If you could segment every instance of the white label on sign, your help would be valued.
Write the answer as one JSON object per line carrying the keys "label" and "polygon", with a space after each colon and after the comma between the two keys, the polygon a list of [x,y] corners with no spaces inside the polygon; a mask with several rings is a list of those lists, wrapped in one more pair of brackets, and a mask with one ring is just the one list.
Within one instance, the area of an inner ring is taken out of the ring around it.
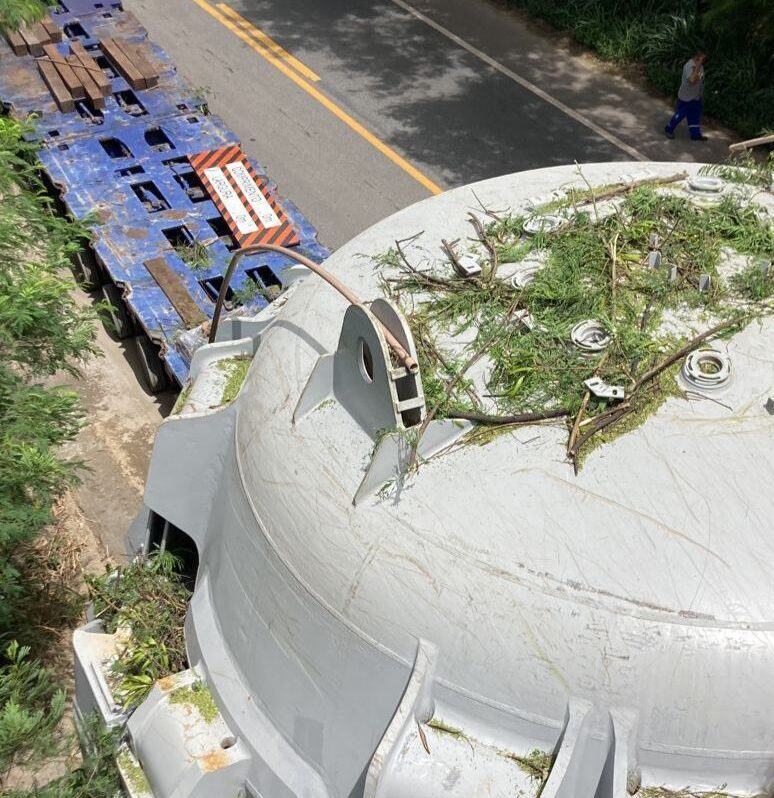
{"label": "white label on sign", "polygon": [[257,232],[258,228],[245,207],[237,195],[221,168],[213,167],[203,171],[205,175],[236,225],[241,234],[246,234]]}
{"label": "white label on sign", "polygon": [[263,194],[242,162],[233,162],[225,165],[255,212],[264,228],[273,228],[281,225],[281,221]]}

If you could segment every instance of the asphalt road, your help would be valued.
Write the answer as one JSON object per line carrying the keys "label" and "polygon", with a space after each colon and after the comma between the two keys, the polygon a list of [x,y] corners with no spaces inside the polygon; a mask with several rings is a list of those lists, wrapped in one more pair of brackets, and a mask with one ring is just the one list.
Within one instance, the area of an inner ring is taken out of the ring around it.
{"label": "asphalt road", "polygon": [[[191,83],[210,88],[210,105],[241,137],[246,150],[265,166],[285,195],[291,197],[317,226],[323,242],[334,248],[390,213],[430,194],[433,186],[443,189],[509,172],[565,163],[647,158],[657,160],[705,158],[708,150],[690,150],[686,142],[667,142],[660,132],[669,110],[666,103],[572,55],[513,16],[481,0],[413,0],[282,0],[233,0],[229,5],[207,0],[125,0]],[[255,39],[264,34],[301,61],[295,65],[269,42]],[[385,147],[403,159],[421,178],[384,153]]]}

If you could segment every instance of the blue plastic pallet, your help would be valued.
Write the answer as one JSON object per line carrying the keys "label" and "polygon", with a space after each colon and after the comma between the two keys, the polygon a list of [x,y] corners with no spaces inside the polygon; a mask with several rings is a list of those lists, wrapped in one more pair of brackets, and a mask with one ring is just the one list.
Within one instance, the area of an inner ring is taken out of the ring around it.
{"label": "blue plastic pallet", "polygon": [[113,9],[122,9],[123,7],[120,0],[102,0],[98,3],[93,0],[59,0],[58,5],[51,10],[52,16],[55,19],[61,15],[69,14],[84,15],[98,13],[100,14]]}
{"label": "blue plastic pallet", "polygon": [[[121,76],[113,75],[111,80],[113,95],[106,98],[106,108],[94,112],[84,101],[76,101],[76,112],[62,113],[57,107],[40,76],[34,59],[30,56],[16,57],[9,50],[0,48],[0,100],[14,117],[24,120],[33,113],[37,118],[35,132],[28,137],[32,140],[67,139],[72,137],[92,135],[96,128],[102,136],[102,131],[133,124],[148,117],[163,118],[188,114],[192,121],[196,116],[208,113],[201,96],[178,78],[171,63],[161,71],[159,85],[151,89],[133,90]],[[67,46],[58,45],[61,52],[66,52]],[[98,50],[91,52],[99,59]]]}
{"label": "blue plastic pallet", "polygon": [[[51,182],[59,188],[69,211],[79,219],[95,211],[111,217],[138,223],[166,211],[178,214],[182,211],[208,219],[219,217],[219,213],[196,176],[186,156],[238,142],[235,138],[222,138],[230,133],[217,118],[208,117],[197,127],[180,118],[171,118],[156,126],[137,126],[123,130],[120,137],[81,138],[41,151],[40,156]],[[316,241],[316,231],[292,202],[281,200],[302,241]],[[277,196],[277,187],[266,177],[262,166],[251,158],[251,163],[257,174],[267,180],[269,190]]]}
{"label": "blue plastic pallet", "polygon": [[[201,98],[176,76],[175,68],[161,49],[151,44],[149,52],[160,72],[159,86],[146,90],[132,90],[101,55],[99,40],[110,35],[143,42],[148,34],[132,15],[120,9],[120,3],[66,2],[55,20],[66,29],[67,38],[58,48],[63,55],[69,51],[69,41],[80,41],[110,76],[113,92],[102,112],[93,112],[82,102],[76,112],[63,115],[55,106],[31,56],[15,57],[7,46],[0,44],[0,99],[13,114],[22,118],[32,111],[40,115],[31,138],[42,142],[40,158],[52,184],[57,187],[68,210],[79,219],[94,214],[102,221],[95,229],[91,246],[101,267],[124,292],[126,302],[141,328],[158,344],[169,373],[181,384],[187,379],[189,363],[179,340],[186,327],[174,306],[144,265],[147,260],[163,257],[206,317],[211,317],[223,277],[235,249],[227,224],[197,179],[186,156],[239,142],[220,119],[208,115]],[[245,289],[282,287],[284,271],[295,262],[279,254],[266,252],[243,257],[236,271],[226,301],[230,303],[235,292]],[[296,249],[316,261],[324,260],[330,253],[318,243],[315,229],[291,201],[279,199],[302,241]],[[195,242],[206,248],[210,260],[206,268],[192,268],[174,247]],[[255,313],[268,303],[259,293],[245,305],[245,313]],[[263,168],[251,159],[255,171],[267,180],[269,189],[277,195],[277,187],[265,176]]]}
{"label": "blue plastic pallet", "polygon": [[[191,171],[185,156],[239,142],[217,117],[198,116],[194,124],[186,117],[169,117],[160,121],[123,127],[105,134],[59,141],[49,139],[49,146],[41,151],[39,156],[52,183],[61,188],[69,210],[78,218],[83,218],[95,207],[116,206],[121,213],[137,219],[144,216],[142,204],[146,198],[143,191],[131,191],[130,186],[148,183],[147,201],[154,206],[153,191],[162,192],[158,199],[158,211],[167,208],[195,207],[200,196],[189,186],[186,177]],[[139,212],[132,213],[136,203]],[[213,206],[207,210],[216,213]]]}
{"label": "blue plastic pallet", "polygon": [[[144,261],[163,256],[183,281],[190,295],[207,317],[212,315],[215,300],[234,249],[233,240],[218,210],[203,190],[192,198],[190,184],[199,184],[186,157],[178,149],[164,152],[146,151],[142,159],[112,158],[101,144],[92,140],[74,141],[75,152],[51,150],[40,153],[48,174],[67,188],[62,195],[70,211],[78,216],[95,211],[104,222],[94,230],[97,238],[93,246],[98,259],[112,280],[128,289],[127,302],[143,328],[152,339],[160,343],[171,374],[180,382],[185,381],[188,363],[174,342],[186,327],[145,268]],[[283,286],[283,272],[294,262],[281,255],[267,252],[247,256],[241,260],[232,282],[232,293],[256,283],[262,287]],[[317,242],[315,231],[293,203],[280,200],[288,216],[303,239],[299,249],[315,260],[324,260],[329,253]],[[187,242],[206,246],[210,261],[208,268],[193,270],[175,250],[173,244]],[[266,302],[257,296],[246,308],[247,313],[257,312]],[[258,174],[262,171],[259,165],[252,163]],[[91,169],[83,171],[84,163],[92,165]],[[111,169],[118,162],[125,168]],[[97,145],[102,155],[92,151]]]}
{"label": "blue plastic pallet", "polygon": [[96,43],[101,39],[107,37],[118,37],[135,42],[142,41],[147,38],[147,31],[131,12],[116,8],[102,9],[95,13],[89,13],[61,12],[52,17],[54,22],[63,30],[65,41],[79,41],[85,46]]}
{"label": "blue plastic pallet", "polygon": [[[187,380],[189,363],[178,338],[187,328],[166,296],[144,266],[145,261],[162,256],[184,283],[189,294],[206,316],[211,318],[224,273],[232,254],[217,240],[208,247],[212,260],[210,268],[195,271],[183,261],[160,230],[164,229],[163,224],[155,223],[146,228],[120,228],[112,223],[98,229],[100,236],[92,245],[99,261],[116,283],[124,288],[127,303],[139,324],[152,340],[160,344],[162,356],[175,380],[181,385]],[[241,259],[226,299],[228,303],[235,292],[257,284],[264,287],[283,286],[283,273],[294,262],[277,253],[259,253]],[[302,245],[297,249],[316,261],[323,260],[329,253],[316,242],[308,246]],[[259,294],[245,304],[245,314],[252,315],[267,305],[266,300]],[[203,238],[193,222],[185,226],[199,238]],[[212,243],[212,232],[205,234]],[[139,229],[145,234],[137,238]]]}

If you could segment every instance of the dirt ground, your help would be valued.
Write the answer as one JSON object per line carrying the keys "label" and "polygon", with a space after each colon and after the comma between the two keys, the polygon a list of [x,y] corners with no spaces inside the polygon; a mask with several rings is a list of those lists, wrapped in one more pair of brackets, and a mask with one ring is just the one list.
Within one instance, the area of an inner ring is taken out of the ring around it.
{"label": "dirt ground", "polygon": [[[75,441],[64,448],[64,455],[84,461],[87,467],[82,473],[82,484],[72,491],[72,499],[88,534],[103,544],[113,559],[119,563],[125,561],[124,534],[141,505],[146,475],[156,431],[163,418],[169,414],[176,397],[176,391],[168,390],[156,396],[146,393],[140,382],[134,340],[116,341],[102,325],[98,325],[98,344],[104,355],[85,363],[79,380],[61,379],[80,394],[86,414],[85,424]],[[75,298],[82,303],[92,302],[98,297],[77,289]]]}

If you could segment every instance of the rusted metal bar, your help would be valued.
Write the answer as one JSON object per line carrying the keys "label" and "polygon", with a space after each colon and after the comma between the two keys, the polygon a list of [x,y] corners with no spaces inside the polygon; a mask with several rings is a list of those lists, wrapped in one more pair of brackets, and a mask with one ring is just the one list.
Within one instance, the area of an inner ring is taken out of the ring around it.
{"label": "rusted metal bar", "polygon": [[[358,296],[329,272],[310,259],[285,247],[269,244],[256,244],[239,250],[234,253],[224,276],[217,299],[210,328],[209,343],[214,343],[224,302],[232,278],[238,262],[246,255],[262,251],[271,251],[280,253],[303,265],[328,283],[352,304],[366,308]],[[386,342],[410,373],[416,373],[419,367],[417,362],[383,323],[379,320]]]}

